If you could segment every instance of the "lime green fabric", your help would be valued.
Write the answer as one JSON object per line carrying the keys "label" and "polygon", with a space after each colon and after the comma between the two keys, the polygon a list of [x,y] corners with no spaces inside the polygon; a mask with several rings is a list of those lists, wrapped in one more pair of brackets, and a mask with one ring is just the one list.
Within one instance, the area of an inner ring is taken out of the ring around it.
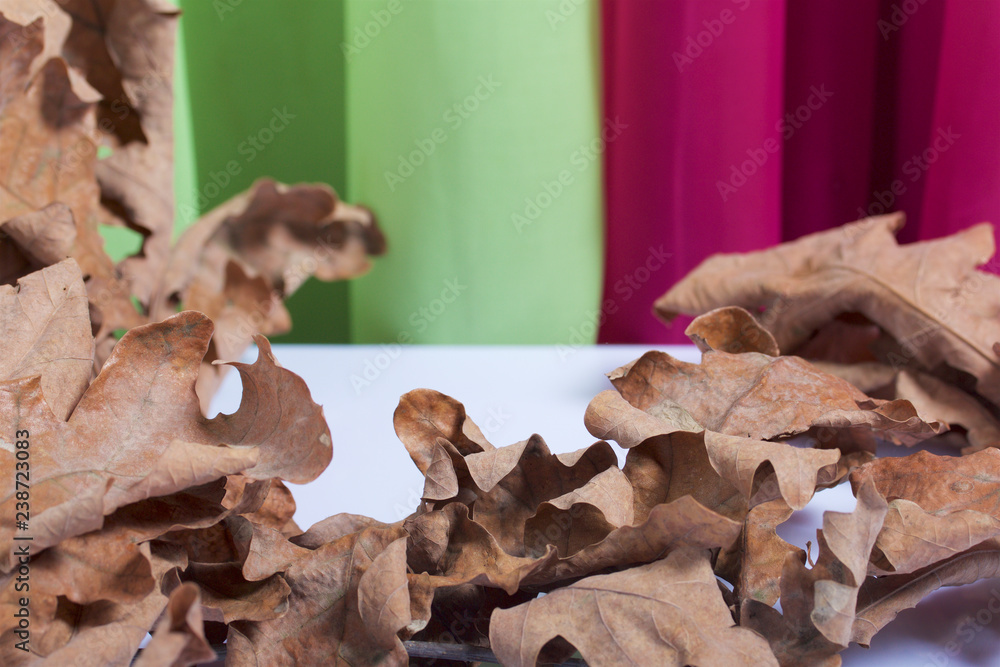
{"label": "lime green fabric", "polygon": [[342,50],[347,62],[348,195],[373,207],[390,241],[389,254],[366,276],[351,283],[351,340],[364,342],[477,343],[570,343],[574,331],[586,331],[584,342],[593,342],[593,322],[600,298],[602,255],[601,160],[573,162],[582,146],[598,135],[599,55],[596,2],[577,3],[554,0],[347,0]]}
{"label": "lime green fabric", "polygon": [[[289,302],[294,330],[280,342],[591,343],[602,281],[601,159],[582,159],[579,149],[599,134],[599,52],[596,0],[300,0],[285,3],[236,0],[179,0],[183,10],[176,77],[176,189],[179,229],[265,175],[287,182],[327,182],[349,200],[368,204],[377,214],[389,240],[389,252],[366,277],[347,283],[308,282]],[[249,141],[278,114],[288,123],[260,149]],[[119,254],[128,238],[108,242]]]}

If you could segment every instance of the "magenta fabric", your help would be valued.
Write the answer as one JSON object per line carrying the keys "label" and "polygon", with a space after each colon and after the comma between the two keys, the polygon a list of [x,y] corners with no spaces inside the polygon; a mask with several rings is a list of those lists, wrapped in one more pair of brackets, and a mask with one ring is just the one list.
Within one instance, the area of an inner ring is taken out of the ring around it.
{"label": "magenta fabric", "polygon": [[909,241],[946,235],[980,221],[1000,222],[1000,3],[990,0],[812,0],[803,3],[780,0],[603,0],[604,114],[629,126],[607,146],[605,157],[607,239],[600,342],[643,343],[685,342],[682,322],[668,329],[650,313],[653,300],[710,254],[758,249],[885,210],[903,210],[909,219],[900,239]]}

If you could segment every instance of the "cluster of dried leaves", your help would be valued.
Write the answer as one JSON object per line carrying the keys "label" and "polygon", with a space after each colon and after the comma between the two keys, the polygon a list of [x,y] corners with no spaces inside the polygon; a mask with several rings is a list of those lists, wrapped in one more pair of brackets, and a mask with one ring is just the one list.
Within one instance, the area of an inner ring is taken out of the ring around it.
{"label": "cluster of dried leaves", "polygon": [[[624,468],[606,440],[572,453],[553,455],[539,436],[500,448],[489,443],[456,400],[424,388],[403,396],[394,418],[397,434],[425,478],[423,500],[412,516],[393,524],[341,513],[302,531],[293,522],[294,502],[284,483],[314,480],[332,459],[329,429],[301,379],[278,365],[262,335],[256,364],[218,364],[239,356],[255,332],[275,333],[289,326],[282,302],[310,273],[331,280],[358,274],[385,244],[368,210],[342,203],[323,186],[284,187],[267,181],[206,216],[172,245],[170,78],[176,12],[156,0],[4,0],[0,5],[0,404],[0,654],[7,665],[127,665],[148,631],[153,632],[139,665],[188,665],[214,657],[210,644],[226,640],[229,665],[405,663],[404,640],[449,641],[490,648],[506,666],[562,660],[578,650],[589,664],[834,665],[850,641],[865,645],[887,622],[937,588],[1000,575],[1000,383],[998,279],[975,269],[993,255],[992,232],[984,225],[947,239],[899,247],[894,238],[901,216],[874,218],[758,253],[712,257],[657,302],[657,311],[668,321],[680,313],[698,315],[687,332],[704,352],[699,365],[653,351],[609,375],[614,387],[592,400],[584,418],[591,433],[627,449]],[[858,500],[854,512],[825,514],[815,564],[775,530],[821,490],[849,480]],[[15,432],[30,432],[30,530],[17,529]],[[244,384],[238,411],[207,420],[202,410],[227,365],[236,366]],[[102,250],[100,224],[122,224],[143,234],[142,252],[115,265]],[[955,446],[955,456],[875,457],[877,442],[906,447],[930,440]],[[18,587],[18,536],[31,536],[30,592]],[[20,599],[30,598],[30,652],[16,650]]]}
{"label": "cluster of dried leaves", "polygon": [[[82,269],[96,343],[94,370],[99,370],[116,342],[115,332],[163,319],[184,307],[209,314],[218,330],[198,384],[206,408],[225,368],[209,364],[212,360],[239,358],[256,331],[269,335],[287,332],[291,323],[283,303],[310,274],[326,281],[351,277],[368,270],[368,255],[383,253],[385,242],[369,210],[344,203],[325,185],[287,186],[263,180],[198,221],[173,244],[174,216],[173,183],[172,77],[177,10],[161,0],[1,0],[0,11],[0,284],[12,285],[22,276],[72,256]],[[115,264],[104,251],[100,225],[125,226],[143,235],[140,251]]]}
{"label": "cluster of dried leaves", "polygon": [[[138,660],[143,665],[187,665],[214,656],[209,644],[226,640],[227,665],[405,664],[407,640],[488,646],[505,666],[560,662],[578,651],[590,665],[835,665],[850,642],[864,645],[899,613],[938,588],[1000,575],[1000,450],[965,414],[996,420],[987,371],[970,364],[973,334],[989,337],[991,305],[971,306],[945,321],[908,360],[937,359],[935,367],[897,369],[890,388],[919,387],[924,394],[875,398],[832,372],[866,371],[879,362],[844,357],[852,350],[904,349],[901,319],[931,317],[972,279],[983,302],[998,298],[997,279],[971,268],[958,273],[950,249],[978,231],[886,252],[869,266],[850,260],[850,245],[870,230],[892,230],[896,218],[871,220],[764,252],[708,260],[707,264],[755,266],[772,300],[744,302],[760,314],[720,304],[752,281],[725,282],[723,269],[697,270],[662,299],[659,305],[706,302],[687,332],[704,352],[698,365],[654,351],[609,374],[613,387],[594,398],[584,415],[588,431],[627,450],[624,467],[607,441],[555,456],[540,437],[496,448],[451,397],[422,388],[403,395],[393,419],[398,436],[425,479],[421,504],[410,517],[391,525],[348,513],[333,516],[302,532],[292,521],[294,504],[283,482],[313,480],[331,460],[330,432],[301,379],[277,365],[263,336],[255,365],[236,364],[245,386],[237,413],[204,419],[194,390],[213,328],[206,316],[190,311],[127,332],[92,383],[90,357],[70,342],[80,336],[92,341],[82,275],[72,259],[31,274],[0,294],[6,331],[31,331],[25,354],[5,355],[0,365],[0,468],[14,470],[13,431],[30,429],[32,479],[31,654],[10,650],[15,643],[14,488],[6,477],[0,486],[0,648],[7,664],[126,664],[148,630],[154,636]],[[808,504],[818,490],[849,481],[858,501],[852,513],[826,512],[815,561],[777,535],[777,527]],[[959,456],[916,455],[876,458],[876,445],[903,447],[944,439],[945,443],[974,442]],[[831,328],[844,343],[835,362],[816,363],[781,352],[779,341],[794,339],[805,349],[820,350]],[[790,320],[766,316],[779,303],[811,309],[816,333],[806,337],[783,328]],[[875,326],[882,346],[854,344],[850,332]],[[948,382],[949,368],[966,370],[980,392]],[[865,273],[887,263],[898,268],[892,280]],[[842,282],[806,270],[842,272]],[[826,298],[828,322],[815,314]],[[974,245],[989,251],[989,235]]]}

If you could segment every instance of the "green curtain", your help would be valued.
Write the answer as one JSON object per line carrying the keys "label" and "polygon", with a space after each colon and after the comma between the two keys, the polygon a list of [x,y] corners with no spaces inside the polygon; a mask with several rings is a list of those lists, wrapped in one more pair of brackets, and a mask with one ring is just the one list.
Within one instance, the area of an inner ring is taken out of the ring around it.
{"label": "green curtain", "polygon": [[[308,282],[290,301],[294,330],[278,342],[557,343],[593,342],[602,276],[601,160],[584,149],[599,132],[599,42],[596,1],[584,0],[302,0],[295,2],[230,0],[183,0],[178,56],[176,134],[178,224],[180,228],[265,175],[287,182],[325,181],[351,201],[367,204],[376,212],[389,240],[389,251],[367,276],[347,283]],[[277,114],[288,120],[285,129],[264,147],[247,142]],[[235,159],[241,172],[226,182],[225,167]]]}

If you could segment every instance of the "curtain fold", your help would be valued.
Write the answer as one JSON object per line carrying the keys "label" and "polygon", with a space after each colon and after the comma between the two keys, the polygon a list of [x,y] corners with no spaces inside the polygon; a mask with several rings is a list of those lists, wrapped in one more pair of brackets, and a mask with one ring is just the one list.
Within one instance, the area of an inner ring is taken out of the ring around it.
{"label": "curtain fold", "polygon": [[[629,129],[609,145],[606,158],[606,264],[603,297],[608,315],[600,333],[600,342],[687,342],[667,329],[651,315],[652,302],[711,252],[738,252],[766,246],[780,241],[782,157],[779,147],[783,107],[784,2],[604,0],[604,37],[605,113],[628,124]],[[653,258],[661,253],[670,255],[660,263]]]}
{"label": "curtain fold", "polygon": [[[834,0],[752,2],[748,0],[604,1],[605,113],[630,119],[632,130],[608,149],[605,187],[607,191],[604,303],[618,302],[599,333],[601,342],[683,343],[684,320],[667,329],[649,313],[652,301],[711,253],[751,250],[874,214],[902,209],[909,219],[899,238],[906,242],[949,234],[981,221],[1000,222],[1000,4],[989,0],[944,1]],[[672,259],[655,273],[644,270],[645,257],[654,243],[662,243]]]}

